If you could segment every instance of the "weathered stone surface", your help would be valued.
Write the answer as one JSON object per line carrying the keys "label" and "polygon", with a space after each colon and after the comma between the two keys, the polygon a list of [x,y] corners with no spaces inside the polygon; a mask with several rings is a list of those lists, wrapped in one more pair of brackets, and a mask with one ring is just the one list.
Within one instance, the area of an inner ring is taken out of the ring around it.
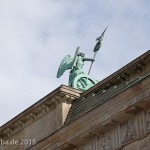
{"label": "weathered stone surface", "polygon": [[[13,149],[16,150],[22,150],[27,149],[30,145],[34,145],[35,144],[40,140],[44,138],[48,135],[54,133],[54,132],[62,127],[66,118],[71,105],[70,102],[79,97],[81,93],[77,90],[68,88],[69,87],[64,86],[60,86],[59,88],[54,91],[29,108],[12,120],[0,128],[0,135],[2,142],[0,142],[0,150],[6,149],[7,150]],[[14,141],[18,142],[15,145]],[[58,102],[58,98],[59,96],[59,100]]]}
{"label": "weathered stone surface", "polygon": [[[79,91],[65,86],[61,86],[57,89],[48,95],[7,123],[0,128],[0,139],[1,141],[0,150],[53,150],[150,150],[150,76],[150,58],[149,56],[150,51],[138,58],[98,84],[81,95]],[[4,143],[5,140],[13,143],[11,144]],[[121,92],[118,90],[120,85],[120,89],[126,87]],[[105,100],[102,104],[101,100]],[[18,140],[19,144],[15,144]],[[103,94],[104,95],[103,99],[101,99]],[[110,95],[114,95],[111,98]],[[82,114],[77,114],[82,112]]]}

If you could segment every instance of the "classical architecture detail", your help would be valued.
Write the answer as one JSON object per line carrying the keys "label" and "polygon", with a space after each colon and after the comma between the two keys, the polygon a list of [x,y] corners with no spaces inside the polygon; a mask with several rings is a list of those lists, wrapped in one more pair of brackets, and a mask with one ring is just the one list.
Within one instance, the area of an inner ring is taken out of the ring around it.
{"label": "classical architecture detail", "polygon": [[23,128],[25,125],[26,124],[22,121],[20,120],[16,122],[15,125],[19,128]]}
{"label": "classical architecture detail", "polygon": [[37,119],[36,118],[36,114],[35,113],[31,113],[27,116],[33,120]]}
{"label": "classical architecture detail", "polygon": [[105,136],[105,134],[102,135],[101,144],[101,149],[104,150],[112,150],[113,148],[112,149],[112,145],[111,141],[112,141],[110,137],[109,136]]}
{"label": "classical architecture detail", "polygon": [[143,72],[145,65],[144,63],[140,63],[140,62],[136,65],[136,69],[140,72],[138,73]]}
{"label": "classical architecture detail", "polygon": [[13,134],[13,130],[10,128],[8,128],[3,132],[7,134],[7,136],[9,136]]}
{"label": "classical architecture detail", "polygon": [[48,105],[44,104],[38,108],[40,109],[38,110],[41,110],[46,113],[47,111],[48,113],[49,109]]}
{"label": "classical architecture detail", "polygon": [[126,112],[131,114],[135,114],[143,110],[142,108],[135,106],[131,106],[133,107],[129,107]]}
{"label": "classical architecture detail", "polygon": [[[23,117],[22,118],[22,114],[19,116],[16,117],[20,119],[15,119],[14,122],[9,125],[8,123],[7,125],[8,129],[5,129],[6,127],[4,126],[4,130],[2,126],[0,129],[0,137],[4,140],[8,140],[6,139],[12,136],[21,130],[25,130],[23,129],[25,128],[36,121],[43,116],[54,110],[56,107],[56,103],[51,100],[55,98],[54,97],[61,95],[60,104],[62,100],[63,103],[65,98],[69,103],[71,103],[76,97],[77,99],[80,95],[80,91],[71,89],[65,86],[59,86],[61,87],[57,89],[59,90],[53,91],[55,92],[49,95],[45,98],[39,101],[39,103],[40,105],[35,106],[31,109],[26,110]],[[44,102],[41,106],[41,101],[45,101]],[[68,107],[64,106],[62,106],[66,109]],[[70,104],[68,106],[69,106],[68,109],[70,108]],[[57,118],[59,119],[59,115]],[[68,93],[67,95],[65,94]],[[65,117],[65,114],[64,115]]]}
{"label": "classical architecture detail", "polygon": [[111,119],[106,121],[103,123],[104,128],[105,127],[111,127],[117,125],[119,123],[116,121]]}
{"label": "classical architecture detail", "polygon": [[146,112],[145,116],[146,118],[146,122],[145,123],[146,127],[146,131],[149,131],[150,133],[150,110],[149,108]]}
{"label": "classical architecture detail", "polygon": [[51,100],[54,102],[55,102],[56,105],[62,103],[60,102],[64,102],[69,104],[73,103],[72,102],[75,98],[74,97],[69,95],[64,95],[66,96],[61,97],[63,96],[59,97],[61,96],[57,96]]}
{"label": "classical architecture detail", "polygon": [[82,135],[82,137],[84,140],[85,141],[91,140],[92,138],[96,136],[94,133],[93,133],[87,132],[89,133],[84,133],[86,134]]}
{"label": "classical architecture detail", "polygon": [[124,73],[120,75],[116,78],[122,81],[123,82],[125,82],[129,80],[129,74],[125,73]]}
{"label": "classical architecture detail", "polygon": [[[86,91],[82,93],[79,90],[62,85],[37,102],[17,116],[2,126],[0,128],[0,150],[149,150],[150,148],[150,50],[116,72],[92,87]],[[14,144],[15,141],[18,144]]]}
{"label": "classical architecture detail", "polygon": [[77,147],[73,144],[66,144],[64,147],[65,150],[69,150],[74,149]]}
{"label": "classical architecture detail", "polygon": [[129,122],[127,121],[121,124],[121,128],[122,132],[121,131],[122,135],[122,138],[123,136],[122,141],[123,143],[128,141],[131,140],[136,137],[136,133],[133,121],[131,122],[132,121]]}

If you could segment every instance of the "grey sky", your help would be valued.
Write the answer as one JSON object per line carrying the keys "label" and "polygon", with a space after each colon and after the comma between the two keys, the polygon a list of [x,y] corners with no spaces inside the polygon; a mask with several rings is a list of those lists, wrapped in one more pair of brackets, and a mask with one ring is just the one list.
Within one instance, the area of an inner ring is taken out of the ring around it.
{"label": "grey sky", "polygon": [[[94,78],[100,81],[112,73],[117,70],[148,50],[150,47],[149,29],[150,25],[149,1],[135,0],[92,0],[75,0],[77,1],[69,0],[0,0],[0,80],[0,125],[2,125],[8,121],[62,84],[67,84],[68,80],[68,71],[59,79],[56,78],[57,70],[61,61],[65,55],[69,54],[73,55],[77,46],[80,46],[80,50],[85,53],[87,57],[93,57],[93,53],[92,51],[95,44],[95,39],[100,35],[107,25],[109,26],[104,38],[102,48],[98,53],[92,69],[91,74]],[[85,64],[85,73],[89,69],[89,64]]]}

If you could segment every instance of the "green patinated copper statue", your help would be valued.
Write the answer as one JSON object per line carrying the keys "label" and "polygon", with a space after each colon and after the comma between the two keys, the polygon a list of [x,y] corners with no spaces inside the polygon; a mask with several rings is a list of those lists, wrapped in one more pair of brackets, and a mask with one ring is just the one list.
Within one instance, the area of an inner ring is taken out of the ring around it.
{"label": "green patinated copper statue", "polygon": [[85,74],[82,69],[84,65],[84,62],[87,61],[94,61],[94,59],[86,58],[85,59],[85,54],[80,52],[79,51],[79,47],[77,47],[76,52],[74,58],[71,58],[70,55],[65,56],[61,63],[57,73],[57,78],[58,78],[66,71],[64,70],[71,69],[69,77],[69,86],[75,88],[80,89],[78,90],[84,91],[88,89],[97,83],[99,81],[97,81],[93,79],[88,75]]}
{"label": "green patinated copper statue", "polygon": [[[97,52],[100,48],[102,39],[107,28],[106,28],[102,34],[101,36],[96,39],[98,41],[95,46],[93,52],[94,50],[94,57],[92,58],[85,58],[85,54],[80,52],[79,51],[79,47],[77,47],[74,57],[72,59],[70,55],[65,56],[60,65],[57,74],[57,78],[61,77],[65,71],[65,70],[72,69],[70,70],[69,81],[69,86],[74,88],[78,89],[83,92],[95,85],[98,81],[90,77],[89,74]],[[91,65],[88,74],[84,73],[82,69],[83,69],[84,63],[86,61],[91,61]]]}

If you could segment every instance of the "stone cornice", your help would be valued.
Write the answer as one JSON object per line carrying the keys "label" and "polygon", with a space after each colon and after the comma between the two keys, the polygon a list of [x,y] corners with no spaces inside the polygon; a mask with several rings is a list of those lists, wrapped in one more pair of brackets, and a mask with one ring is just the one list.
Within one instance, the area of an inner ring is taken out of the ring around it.
{"label": "stone cornice", "polygon": [[[144,73],[147,68],[146,75],[149,71],[150,55],[150,50],[144,54],[130,63],[125,66],[116,72],[100,82],[90,89],[83,93],[75,89],[62,85],[40,100],[21,113],[17,116],[2,126],[0,128],[0,139],[7,139],[34,122],[50,112],[56,108],[60,103],[64,103],[71,104],[73,100],[79,98],[81,94],[81,98],[90,97],[91,94],[93,97],[100,91],[104,92],[108,89],[113,86],[115,87],[123,82],[139,77],[144,74]],[[149,81],[149,78],[146,79],[122,92],[127,93],[120,97],[122,97],[117,104],[119,108],[119,104],[124,102],[124,104],[127,99],[131,102],[127,108],[120,108],[117,113],[111,116],[107,116],[102,122],[98,116],[100,109],[97,113],[96,110],[102,106],[88,112],[76,120],[69,124],[60,128],[52,133],[47,137],[43,138],[39,143],[42,143],[43,139],[45,140],[43,146],[47,146],[47,144],[57,142],[61,142],[60,147],[67,149],[67,147],[72,147],[76,146],[72,143],[78,143],[77,141],[82,143],[88,139],[94,137],[96,134],[97,130],[104,132],[112,127],[117,125],[122,122],[128,118],[141,111],[149,106],[149,87],[148,82],[144,82],[147,80]],[[117,96],[122,94],[119,94],[114,97],[108,102],[102,105],[107,105],[107,103],[112,103],[110,106],[114,108],[113,105],[112,101],[116,100]],[[140,87],[143,82],[147,85],[142,87],[142,88],[146,87],[148,89],[145,89],[146,93],[137,88]],[[85,115],[96,112],[93,117],[92,114],[89,118],[84,119]],[[133,95],[128,93],[132,89],[136,88],[136,95],[133,91]],[[130,101],[134,96],[134,102]],[[81,133],[75,134],[76,130]],[[39,149],[38,144],[34,147]],[[141,98],[138,101],[138,96]],[[128,97],[129,94],[132,98]],[[80,129],[77,128],[81,125]],[[102,113],[100,117],[103,117]],[[145,94],[144,96],[141,94]],[[94,122],[95,119],[95,124]]]}
{"label": "stone cornice", "polygon": [[[99,134],[103,134],[108,131],[117,126],[121,126],[124,122],[126,124],[127,120],[132,118],[137,115],[138,117],[138,113],[148,109],[150,105],[150,88],[149,84],[150,78],[146,78],[146,79],[124,91],[124,94],[117,95],[117,96],[111,99],[111,100],[95,109],[82,116],[70,124],[66,125],[50,135],[42,139],[35,145],[28,148],[30,150],[40,149],[42,147],[43,150],[56,145],[59,147],[55,148],[56,149],[72,149],[73,147],[77,147],[89,141],[94,137],[98,136]],[[126,140],[125,142],[120,146],[124,146],[126,144]],[[150,132],[148,131],[142,136],[144,136]],[[132,139],[136,141],[136,138],[142,138],[140,137],[137,137]],[[142,88],[143,90],[140,89]],[[130,138],[129,141],[130,143]]]}
{"label": "stone cornice", "polygon": [[72,101],[80,96],[80,91],[76,90],[77,89],[70,88],[64,85],[62,85],[43,98],[28,108],[11,120],[2,126],[0,128],[0,138],[6,139],[15,134],[19,131],[23,129],[25,127],[29,125],[35,121],[39,119],[46,114],[54,109],[58,103],[64,103],[62,102],[69,103],[69,105]]}
{"label": "stone cornice", "polygon": [[137,75],[140,76],[140,73],[141,75],[143,71],[144,73],[145,68],[149,69],[149,66],[148,68],[145,66],[150,65],[150,50],[148,50],[148,51],[131,62],[120,69],[103,80],[101,81],[91,88],[83,93],[82,94],[81,96],[85,97],[100,90],[101,88],[104,89],[111,88],[109,87],[116,85],[114,84],[119,84],[126,81],[130,80],[132,78]]}

